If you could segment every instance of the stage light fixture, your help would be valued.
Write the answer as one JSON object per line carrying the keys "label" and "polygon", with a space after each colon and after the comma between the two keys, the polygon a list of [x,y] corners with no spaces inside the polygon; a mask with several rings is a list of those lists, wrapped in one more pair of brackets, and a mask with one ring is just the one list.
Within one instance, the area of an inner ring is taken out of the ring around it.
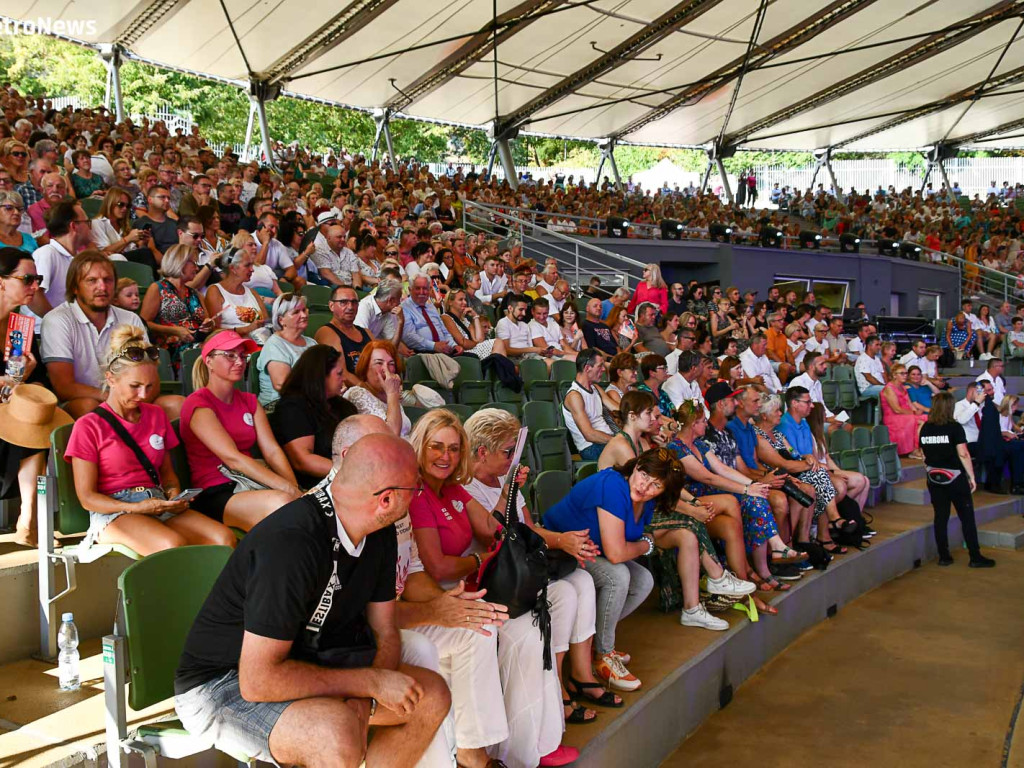
{"label": "stage light fixture", "polygon": [[663,219],[660,223],[661,232],[663,240],[678,240],[682,239],[684,226],[682,222],[671,219]]}
{"label": "stage light fixture", "polygon": [[718,242],[731,243],[732,228],[719,223],[711,223],[708,228],[709,238],[711,242]]}
{"label": "stage light fixture", "polygon": [[860,238],[851,233],[844,233],[839,236],[840,252],[845,253],[859,253],[860,249]]}
{"label": "stage light fixture", "polygon": [[891,256],[895,256],[899,250],[901,245],[900,241],[884,237],[876,241],[879,255]]}
{"label": "stage light fixture", "polygon": [[922,251],[921,247],[911,242],[903,242],[899,244],[899,256],[903,259],[916,261],[920,261]]}
{"label": "stage light fixture", "polygon": [[606,226],[607,236],[613,238],[626,238],[630,227],[630,223],[626,218],[615,216],[609,216],[606,220]]}
{"label": "stage light fixture", "polygon": [[811,231],[800,231],[798,238],[801,249],[809,248],[818,249],[822,240],[822,236],[818,233]]}

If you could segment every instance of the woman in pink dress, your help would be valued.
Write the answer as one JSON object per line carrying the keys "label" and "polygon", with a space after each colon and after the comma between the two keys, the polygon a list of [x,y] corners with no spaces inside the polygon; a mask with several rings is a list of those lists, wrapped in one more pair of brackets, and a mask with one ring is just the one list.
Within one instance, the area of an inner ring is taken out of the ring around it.
{"label": "woman in pink dress", "polygon": [[896,444],[899,455],[915,459],[923,458],[918,445],[918,437],[921,426],[927,419],[920,405],[911,401],[905,385],[907,380],[907,371],[905,366],[900,363],[894,363],[890,369],[891,379],[881,392],[882,423],[889,428],[890,437]]}

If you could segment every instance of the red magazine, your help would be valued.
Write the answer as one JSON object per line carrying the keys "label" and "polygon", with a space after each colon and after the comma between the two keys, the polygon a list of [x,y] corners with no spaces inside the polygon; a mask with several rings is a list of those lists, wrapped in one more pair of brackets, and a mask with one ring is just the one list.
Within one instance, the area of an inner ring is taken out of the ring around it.
{"label": "red magazine", "polygon": [[7,332],[4,343],[4,359],[9,358],[13,347],[19,346],[23,353],[30,351],[34,334],[35,318],[27,315],[13,313],[9,316]]}

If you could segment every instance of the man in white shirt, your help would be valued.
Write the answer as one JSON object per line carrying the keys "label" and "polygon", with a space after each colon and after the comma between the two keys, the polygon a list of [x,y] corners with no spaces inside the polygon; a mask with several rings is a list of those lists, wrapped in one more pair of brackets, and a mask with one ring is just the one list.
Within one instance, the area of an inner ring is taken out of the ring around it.
{"label": "man in white shirt", "polygon": [[496,306],[505,295],[508,288],[508,279],[506,275],[499,273],[500,261],[497,257],[488,256],[484,264],[484,272],[480,274],[481,286],[476,295],[484,303]]}
{"label": "man in white shirt", "polygon": [[558,280],[551,291],[543,297],[549,303],[549,312],[551,316],[556,315],[561,312],[567,300],[570,288],[568,282],[564,280]]}
{"label": "man in white shirt", "polygon": [[[41,354],[54,392],[72,417],[78,418],[93,410],[107,399],[103,389],[104,371],[110,351],[110,336],[117,326],[127,324],[142,328],[145,346],[149,344],[143,321],[135,313],[112,306],[116,281],[113,263],[98,251],[90,250],[75,257],[67,270],[73,289],[65,301],[45,315],[41,329]],[[158,385],[148,400],[162,407],[171,419],[178,418],[183,398],[177,394],[159,397]]]}
{"label": "man in white shirt", "polygon": [[545,360],[550,368],[552,360],[550,357],[542,357],[542,353],[546,353],[546,346],[540,347],[535,345],[528,325],[525,321],[527,306],[526,297],[513,296],[507,303],[506,316],[498,320],[495,330],[496,337],[505,341],[507,348],[508,357],[516,361],[528,358],[540,358]]}
{"label": "man in white shirt", "polygon": [[842,421],[833,414],[824,402],[821,380],[827,370],[828,363],[825,356],[817,352],[808,352],[804,358],[805,372],[796,377],[789,383],[787,387],[803,387],[807,389],[813,402],[821,404],[824,409],[827,431],[834,431],[842,429],[852,432],[853,427],[849,420]]}
{"label": "man in white shirt", "polygon": [[861,397],[869,398],[879,396],[885,385],[885,378],[884,369],[879,354],[881,343],[877,335],[869,335],[864,340],[864,351],[858,357],[854,367],[855,378]]}
{"label": "man in white shirt", "polygon": [[856,337],[850,340],[847,344],[847,356],[851,362],[856,363],[858,357],[862,355],[866,347],[866,342],[867,338],[875,334],[876,330],[874,326],[869,323],[865,323],[860,328]]}
{"label": "man in white shirt", "polygon": [[833,365],[840,364],[850,364],[850,359],[847,354],[847,343],[846,339],[843,335],[843,322],[842,317],[833,316],[829,321],[828,326],[828,330],[825,339],[829,349],[828,354],[828,362]]}
{"label": "man in white shirt", "polygon": [[993,401],[997,408],[1001,405],[1006,393],[1006,389],[1005,380],[1003,376],[1004,362],[998,358],[993,358],[987,361],[986,371],[981,374],[976,378],[976,382],[980,382],[988,381],[992,384],[994,397]]}
{"label": "man in white shirt", "polygon": [[577,355],[574,350],[564,348],[561,329],[555,321],[549,317],[549,308],[544,296],[534,301],[531,306],[532,318],[528,325],[533,345],[537,347],[542,347],[546,350],[544,354],[556,358],[575,360]]}
{"label": "man in white shirt", "polygon": [[586,461],[597,461],[605,445],[613,436],[613,431],[605,421],[603,413],[603,393],[598,383],[604,375],[605,365],[603,357],[598,349],[588,348],[581,351],[577,358],[577,375],[565,397],[562,409],[564,422],[582,459]]}
{"label": "man in white shirt", "polygon": [[739,357],[745,377],[752,379],[759,379],[762,386],[772,393],[779,393],[784,389],[772,367],[771,363],[766,354],[767,340],[763,333],[758,332],[751,337],[750,346]]}
{"label": "man in white shirt", "polygon": [[806,326],[808,333],[812,335],[815,328],[820,324],[824,324],[827,330],[830,309],[824,305],[818,305],[815,309],[812,317],[807,321]]}
{"label": "man in white shirt", "polygon": [[[954,409],[954,418],[963,428],[970,448],[973,454],[977,444],[979,433],[980,412],[986,396],[984,386],[976,383],[971,383],[965,389],[964,399],[956,402]],[[975,419],[976,414],[979,418]]]}
{"label": "man in white shirt", "polygon": [[922,372],[926,374],[926,369],[924,364],[928,362],[926,357],[927,343],[922,339],[918,339],[913,342],[910,350],[899,358],[899,362],[908,368],[915,365],[921,368]]}
{"label": "man in white shirt", "polygon": [[662,384],[662,389],[669,397],[676,409],[686,400],[702,399],[702,394],[697,380],[702,369],[702,356],[698,352],[691,350],[680,353],[677,359],[678,365],[678,371],[670,375],[668,379]]}
{"label": "man in white shirt", "polygon": [[49,305],[55,307],[64,303],[66,277],[69,266],[74,256],[90,247],[93,243],[91,222],[79,203],[71,201],[64,201],[52,207],[49,214],[48,227],[51,236],[49,243],[37,249],[31,254],[38,273],[42,278],[42,287]]}
{"label": "man in white shirt", "polygon": [[355,325],[367,331],[372,338],[390,340],[396,347],[400,345],[404,326],[404,313],[396,310],[402,299],[402,284],[396,279],[388,277],[381,280],[374,293],[360,300],[354,321]]}

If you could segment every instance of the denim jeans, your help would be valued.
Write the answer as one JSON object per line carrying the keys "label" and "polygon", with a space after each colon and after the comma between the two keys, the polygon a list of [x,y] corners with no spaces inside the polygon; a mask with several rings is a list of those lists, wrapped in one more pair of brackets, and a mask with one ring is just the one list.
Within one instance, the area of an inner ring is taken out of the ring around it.
{"label": "denim jeans", "polygon": [[597,444],[595,443],[580,451],[581,458],[586,461],[597,461],[599,458],[605,446],[604,444]]}
{"label": "denim jeans", "polygon": [[598,654],[602,655],[614,650],[617,624],[642,604],[652,590],[654,583],[653,576],[645,567],[635,561],[613,564],[599,555],[593,563],[588,564],[586,570],[593,578],[596,595],[596,631],[594,645]]}
{"label": "denim jeans", "polygon": [[880,385],[871,385],[860,391],[860,398],[875,398],[880,397],[880,394],[884,387]]}

